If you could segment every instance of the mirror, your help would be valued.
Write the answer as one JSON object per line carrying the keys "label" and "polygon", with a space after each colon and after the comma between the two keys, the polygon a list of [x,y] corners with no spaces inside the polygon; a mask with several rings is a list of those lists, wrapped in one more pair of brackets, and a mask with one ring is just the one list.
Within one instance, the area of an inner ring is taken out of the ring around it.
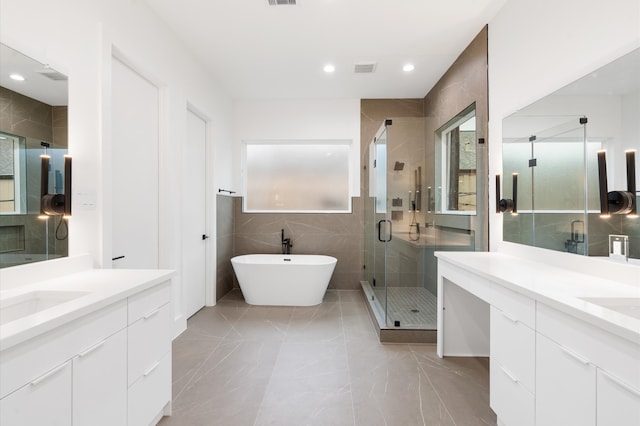
{"label": "mirror", "polygon": [[[629,239],[629,257],[640,258],[640,220],[634,214],[602,215],[599,188],[598,151],[606,150],[607,166],[606,172],[609,191],[627,191],[627,179],[626,150],[640,150],[640,50],[639,48],[505,118],[503,122],[503,173],[502,186],[502,199],[509,199],[513,192],[511,174],[517,174],[517,214],[503,213],[503,240],[549,249],[591,256],[609,256],[609,235],[626,235]],[[635,192],[636,206],[640,194]],[[635,188],[639,187],[635,174]]]}
{"label": "mirror", "polygon": [[40,155],[45,153],[51,157],[48,169],[48,193],[63,193],[64,162],[63,157],[67,150],[67,109],[68,101],[66,76],[0,43],[0,268],[68,256],[68,234],[67,223],[59,216],[52,216],[47,219],[40,219],[41,169]]}
{"label": "mirror", "polygon": [[458,214],[475,215],[476,211],[476,127],[475,104],[472,104],[439,129],[436,131],[435,146],[436,156],[435,179],[436,189],[435,208],[437,214]]}

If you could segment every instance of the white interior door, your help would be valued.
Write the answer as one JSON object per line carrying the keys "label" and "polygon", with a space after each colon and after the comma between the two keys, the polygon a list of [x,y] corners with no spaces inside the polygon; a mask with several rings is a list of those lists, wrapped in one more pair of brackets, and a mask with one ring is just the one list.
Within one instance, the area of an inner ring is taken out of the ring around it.
{"label": "white interior door", "polygon": [[206,230],[206,122],[191,111],[187,110],[187,138],[183,148],[183,190],[182,211],[183,221],[182,246],[183,282],[185,309],[185,315],[187,319],[205,305],[206,283],[206,249],[208,238]]}
{"label": "white interior door", "polygon": [[113,188],[112,195],[112,248],[113,266],[120,268],[138,268],[157,269],[159,265],[159,214],[158,176],[159,126],[159,93],[158,88],[132,69],[114,57],[112,63],[112,177]]}

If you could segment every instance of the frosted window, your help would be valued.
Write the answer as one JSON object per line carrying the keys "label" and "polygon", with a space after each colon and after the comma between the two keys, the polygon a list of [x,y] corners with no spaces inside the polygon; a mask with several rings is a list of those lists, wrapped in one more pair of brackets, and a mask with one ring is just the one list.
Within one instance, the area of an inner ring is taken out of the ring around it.
{"label": "frosted window", "polygon": [[317,144],[319,143],[299,142],[301,143],[246,143],[244,211],[257,212],[350,212],[349,158],[350,146],[346,143]]}

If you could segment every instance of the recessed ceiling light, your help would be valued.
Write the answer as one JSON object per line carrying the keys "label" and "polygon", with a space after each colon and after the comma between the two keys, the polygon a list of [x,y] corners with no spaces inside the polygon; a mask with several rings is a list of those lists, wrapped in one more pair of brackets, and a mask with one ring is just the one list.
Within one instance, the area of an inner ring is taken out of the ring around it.
{"label": "recessed ceiling light", "polygon": [[15,73],[14,73],[10,75],[10,78],[17,81],[24,81],[25,79],[22,75]]}
{"label": "recessed ceiling light", "polygon": [[405,64],[402,69],[403,69],[404,72],[410,72],[414,70],[415,68],[416,67],[412,64]]}
{"label": "recessed ceiling light", "polygon": [[328,64],[324,66],[323,70],[327,73],[333,73],[335,70],[335,66],[331,64]]}

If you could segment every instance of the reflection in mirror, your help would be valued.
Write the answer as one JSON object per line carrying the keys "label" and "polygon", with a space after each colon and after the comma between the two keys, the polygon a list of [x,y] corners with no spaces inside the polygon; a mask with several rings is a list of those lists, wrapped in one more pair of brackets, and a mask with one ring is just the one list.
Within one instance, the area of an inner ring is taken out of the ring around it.
{"label": "reflection in mirror", "polygon": [[436,132],[436,182],[437,192],[436,201],[436,212],[440,214],[476,214],[476,127],[475,104],[472,104]]}
{"label": "reflection in mirror", "polygon": [[[640,258],[640,219],[621,215],[605,218],[600,215],[600,205],[598,175],[598,150],[607,150],[609,190],[623,190],[627,188],[626,177],[625,150],[640,149],[640,49],[626,55],[506,118],[503,122],[503,174],[519,173],[518,190],[518,215],[504,214],[503,219],[503,240],[544,248],[592,256],[608,256],[608,235],[629,235],[630,257]],[[511,190],[509,180],[503,180],[503,193],[509,194]]]}
{"label": "reflection in mirror", "polygon": [[[61,216],[53,216],[46,220],[38,219],[40,212],[40,156],[46,152],[50,157],[48,192],[63,193],[64,165],[63,157],[67,151],[67,80],[64,75],[4,45],[0,44],[0,126],[0,268],[66,256],[68,252],[68,229]],[[47,150],[42,143],[50,145]],[[10,75],[23,77],[15,79]]]}

